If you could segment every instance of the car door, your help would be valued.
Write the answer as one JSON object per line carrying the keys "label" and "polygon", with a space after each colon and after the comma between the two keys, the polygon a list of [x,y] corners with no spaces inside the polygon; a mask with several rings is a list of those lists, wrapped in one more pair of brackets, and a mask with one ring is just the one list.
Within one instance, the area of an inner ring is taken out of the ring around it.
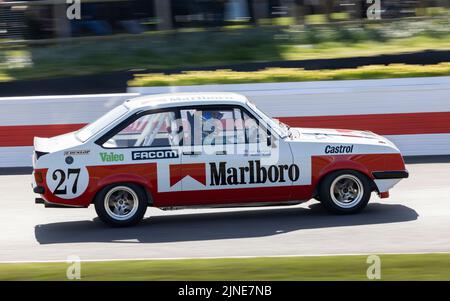
{"label": "car door", "polygon": [[[149,184],[152,190],[151,192],[155,205],[162,206],[170,206],[173,199],[177,197],[175,193],[180,191],[181,187],[171,185],[171,177],[177,177],[176,172],[171,171],[171,166],[178,166],[181,162],[179,139],[178,133],[180,129],[178,114],[178,110],[152,110],[154,111],[141,112],[136,114],[120,124],[102,141],[99,153],[99,163],[103,165],[108,164],[125,166],[120,171],[127,170],[123,176],[130,180],[134,176],[143,177]],[[117,172],[120,170],[116,167]]]}
{"label": "car door", "polygon": [[183,125],[183,144],[181,154],[181,163],[178,181],[181,185],[182,195],[180,202],[184,205],[196,205],[269,202],[287,200],[290,194],[291,181],[288,176],[288,171],[293,159],[289,146],[276,136],[272,134],[270,129],[243,106],[205,106],[181,109],[180,113]]}

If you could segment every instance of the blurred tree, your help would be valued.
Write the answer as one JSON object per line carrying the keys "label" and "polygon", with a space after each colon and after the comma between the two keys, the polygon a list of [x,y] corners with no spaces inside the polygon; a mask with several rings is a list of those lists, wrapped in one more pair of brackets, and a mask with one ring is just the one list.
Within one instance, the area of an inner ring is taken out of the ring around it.
{"label": "blurred tree", "polygon": [[157,18],[157,29],[160,30],[168,30],[172,28],[173,26],[172,14],[171,1],[169,0],[154,0],[155,9],[155,13]]}
{"label": "blurred tree", "polygon": [[256,25],[258,25],[260,20],[263,19],[268,18],[269,14],[269,11],[268,0],[251,0],[252,14],[253,20]]}
{"label": "blurred tree", "polygon": [[418,16],[422,16],[426,15],[427,2],[429,2],[426,0],[418,0],[417,3],[416,13]]}
{"label": "blurred tree", "polygon": [[66,38],[71,36],[70,23],[66,15],[67,8],[67,4],[65,2],[61,1],[56,3],[53,6],[53,17],[54,33],[56,38]]}
{"label": "blurred tree", "polygon": [[295,1],[294,16],[297,24],[304,24],[305,20],[306,7],[305,2],[304,0],[297,0]]}
{"label": "blurred tree", "polygon": [[366,0],[347,0],[346,3],[347,12],[348,12],[350,18],[354,20],[360,20],[364,18],[366,18]]}
{"label": "blurred tree", "polygon": [[303,24],[304,22],[304,9],[305,3],[304,5],[304,0],[281,0],[280,2],[281,6],[286,7],[287,11],[287,16],[293,18],[296,24]]}
{"label": "blurred tree", "polygon": [[325,13],[327,21],[330,22],[332,21],[332,19],[331,15],[333,11],[334,5],[335,0],[322,0],[323,9]]}

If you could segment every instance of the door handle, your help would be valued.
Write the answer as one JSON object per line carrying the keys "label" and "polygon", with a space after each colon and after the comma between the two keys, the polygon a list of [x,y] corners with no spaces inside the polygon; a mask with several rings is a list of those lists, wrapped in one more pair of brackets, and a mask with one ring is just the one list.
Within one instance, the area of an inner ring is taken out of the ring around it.
{"label": "door handle", "polygon": [[201,155],[201,152],[199,151],[193,151],[189,152],[183,152],[183,156],[184,155],[196,156]]}
{"label": "door handle", "polygon": [[226,155],[227,153],[227,151],[223,150],[225,151],[218,151],[217,150],[216,155]]}
{"label": "door handle", "polygon": [[254,156],[269,156],[272,154],[269,152],[258,152],[256,153],[248,153],[245,155]]}

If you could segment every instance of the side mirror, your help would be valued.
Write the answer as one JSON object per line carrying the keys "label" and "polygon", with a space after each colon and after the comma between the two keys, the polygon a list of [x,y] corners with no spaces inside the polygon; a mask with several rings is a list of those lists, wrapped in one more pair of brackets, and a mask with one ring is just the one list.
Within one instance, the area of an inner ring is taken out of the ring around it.
{"label": "side mirror", "polygon": [[267,132],[267,146],[271,146],[272,144],[272,138],[271,133],[268,129]]}

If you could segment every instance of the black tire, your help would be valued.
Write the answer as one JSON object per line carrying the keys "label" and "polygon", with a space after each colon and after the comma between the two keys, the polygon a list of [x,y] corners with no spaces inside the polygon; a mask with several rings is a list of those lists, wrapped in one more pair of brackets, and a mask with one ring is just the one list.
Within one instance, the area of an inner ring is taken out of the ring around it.
{"label": "black tire", "polygon": [[[359,212],[366,207],[371,195],[372,190],[371,188],[370,181],[365,175],[353,170],[340,170],[328,174],[321,182],[318,191],[320,201],[327,210],[333,213],[340,214],[350,214]],[[350,185],[352,187],[350,191],[347,187],[347,192],[351,195],[355,195],[354,191],[359,190],[358,197],[355,197],[353,201],[351,201],[352,197],[349,198],[348,203],[344,201],[340,201],[340,197],[345,198],[340,195],[339,192],[345,191],[345,188],[339,189],[339,187],[345,187],[346,185],[341,183],[352,183],[354,180],[354,183]],[[334,196],[331,194],[331,185],[336,188],[337,192],[335,191]]]}
{"label": "black tire", "polygon": [[[147,209],[148,202],[147,197],[143,189],[138,185],[130,183],[115,183],[117,184],[112,184],[105,187],[98,193],[94,201],[96,211],[99,218],[108,225],[115,227],[123,227],[135,225],[142,220]],[[113,207],[109,206],[111,208],[107,208],[105,197],[116,199],[118,199],[116,206],[123,206],[132,207],[132,209],[123,209],[123,215],[114,213]],[[128,202],[122,201],[122,204],[118,204],[123,198],[117,198],[113,197],[121,193],[125,195]],[[125,205],[130,204],[129,200],[133,199],[137,198],[137,200],[132,202],[134,205]]]}

